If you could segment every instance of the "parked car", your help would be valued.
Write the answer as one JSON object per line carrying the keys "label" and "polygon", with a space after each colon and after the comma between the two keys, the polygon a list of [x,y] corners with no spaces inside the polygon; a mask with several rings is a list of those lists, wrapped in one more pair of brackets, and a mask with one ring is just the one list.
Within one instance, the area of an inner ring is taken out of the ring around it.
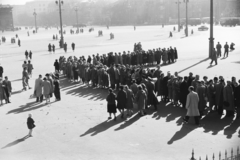
{"label": "parked car", "polygon": [[204,31],[208,30],[208,27],[204,26],[202,26],[197,29],[200,31]]}

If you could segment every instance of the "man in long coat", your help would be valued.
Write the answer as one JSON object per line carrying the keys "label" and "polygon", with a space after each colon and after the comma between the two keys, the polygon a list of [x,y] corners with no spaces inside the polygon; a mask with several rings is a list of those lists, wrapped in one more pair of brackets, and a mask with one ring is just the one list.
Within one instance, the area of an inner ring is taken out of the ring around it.
{"label": "man in long coat", "polygon": [[217,53],[214,47],[213,50],[211,57],[211,61],[210,65],[212,65],[213,61],[215,61],[215,65],[217,65]]}
{"label": "man in long coat", "polygon": [[41,103],[43,100],[43,86],[42,82],[43,84],[42,75],[39,75],[39,78],[35,80],[34,95],[35,93],[36,98],[36,102],[39,102],[39,99]]}
{"label": "man in long coat", "polygon": [[188,122],[188,121],[190,117],[191,116],[195,118],[195,121],[196,125],[199,125],[199,116],[200,114],[198,108],[199,98],[197,93],[193,91],[195,90],[194,89],[193,86],[190,86],[189,89],[189,93],[187,97],[186,110],[187,108],[187,114],[183,120],[186,122]]}
{"label": "man in long coat", "polygon": [[170,72],[168,72],[166,77],[163,78],[163,89],[164,101],[167,102],[169,101],[168,92],[168,86],[167,88],[168,80],[169,80],[171,75]]}
{"label": "man in long coat", "polygon": [[199,97],[199,104],[198,106],[200,114],[200,118],[203,116],[206,105],[207,90],[205,86],[204,87],[204,83],[203,81],[201,82],[198,81],[197,84],[197,89],[196,91]]}
{"label": "man in long coat", "polygon": [[111,87],[114,91],[115,87],[115,69],[113,64],[110,69],[109,67],[108,73],[110,78],[110,81]]}
{"label": "man in long coat", "polygon": [[120,86],[120,89],[117,96],[117,107],[119,111],[121,114],[121,118],[124,118],[124,108],[126,108],[127,99],[127,95],[125,91],[123,90],[123,86]]}
{"label": "man in long coat", "polygon": [[227,85],[225,86],[223,90],[223,94],[224,102],[226,102],[230,105],[224,105],[224,109],[226,109],[228,118],[230,116],[234,116],[234,111],[235,107],[234,102],[234,94],[233,89],[231,85],[231,81],[227,81]]}
{"label": "man in long coat", "polygon": [[9,98],[11,95],[12,89],[11,82],[9,81],[7,76],[6,75],[5,79],[2,84],[3,84],[5,92],[6,98],[5,96],[6,100],[6,103],[11,103],[9,99]]}
{"label": "man in long coat", "polygon": [[144,114],[144,111],[142,110],[144,110],[147,99],[147,97],[146,93],[142,88],[140,85],[138,88],[138,91],[135,97],[136,103],[137,101],[138,108],[140,112],[140,113],[143,117]]}
{"label": "man in long coat", "polygon": [[225,85],[224,80],[220,80],[220,82],[215,84],[215,101],[219,116],[220,115],[222,115],[223,111],[223,89]]}

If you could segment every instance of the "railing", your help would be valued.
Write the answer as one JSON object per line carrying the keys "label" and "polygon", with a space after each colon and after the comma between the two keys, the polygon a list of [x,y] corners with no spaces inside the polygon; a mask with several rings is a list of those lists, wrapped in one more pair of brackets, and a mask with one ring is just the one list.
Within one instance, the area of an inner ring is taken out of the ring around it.
{"label": "railing", "polygon": [[[238,146],[236,153],[234,153],[233,149],[231,149],[229,157],[228,154],[227,150],[225,150],[225,155],[222,155],[222,154],[220,151],[218,157],[213,153],[212,160],[240,160],[239,148]],[[191,156],[190,160],[196,160],[198,159],[194,158],[194,150],[192,150],[192,158]],[[208,155],[206,155],[206,160],[210,160],[212,158],[208,158]],[[200,160],[202,160],[200,156],[199,159]],[[204,158],[202,159],[204,160]]]}

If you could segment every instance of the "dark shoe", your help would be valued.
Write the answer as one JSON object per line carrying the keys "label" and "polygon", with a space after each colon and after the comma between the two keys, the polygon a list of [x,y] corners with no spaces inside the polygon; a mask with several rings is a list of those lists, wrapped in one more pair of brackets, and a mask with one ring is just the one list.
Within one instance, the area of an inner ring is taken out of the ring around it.
{"label": "dark shoe", "polygon": [[112,117],[108,117],[108,120],[112,119]]}

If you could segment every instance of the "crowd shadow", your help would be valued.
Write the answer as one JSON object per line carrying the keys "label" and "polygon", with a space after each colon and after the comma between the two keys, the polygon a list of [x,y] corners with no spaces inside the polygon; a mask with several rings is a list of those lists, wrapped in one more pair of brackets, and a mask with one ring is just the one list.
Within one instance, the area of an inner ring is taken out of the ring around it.
{"label": "crowd shadow", "polygon": [[22,90],[17,90],[19,91],[15,91],[10,94],[12,95],[17,94],[22,92]]}
{"label": "crowd shadow", "polygon": [[110,128],[118,124],[123,122],[125,120],[120,118],[121,115],[119,115],[118,117],[117,115],[117,119],[115,122],[113,119],[109,121],[107,120],[99,124],[94,127],[87,130],[84,134],[80,135],[80,137],[83,137],[87,135],[91,134],[91,136],[94,136],[100,133],[105,131]]}
{"label": "crowd shadow", "polygon": [[202,63],[210,59],[208,58],[206,58],[202,60],[186,68],[179,71],[178,73],[184,72],[185,71],[189,69]]}
{"label": "crowd shadow", "polygon": [[189,134],[191,132],[197,128],[198,128],[197,126],[189,125],[190,124],[186,125],[184,125],[186,124],[182,125],[181,129],[175,133],[171,139],[169,140],[167,144],[170,145],[174,143],[174,141],[177,141],[183,138]]}
{"label": "crowd shadow", "polygon": [[51,102],[47,104],[46,105],[44,101],[41,103],[37,102],[33,101],[35,102],[30,102],[24,105],[22,105],[15,109],[8,111],[7,115],[8,114],[12,114],[11,113],[17,114],[30,111],[38,109],[43,107],[48,106],[51,104],[57,102],[55,101]]}
{"label": "crowd shadow", "polygon": [[217,135],[220,131],[224,130],[225,127],[232,123],[233,119],[233,118],[228,117],[224,116],[223,119],[220,114],[219,116],[217,112],[208,112],[200,121],[203,125],[204,131],[205,133],[212,132],[212,135]]}
{"label": "crowd shadow", "polygon": [[115,131],[120,131],[118,130],[124,129],[128,127],[141,118],[139,114],[137,113],[138,114],[134,114],[133,117],[132,117],[126,121],[117,128],[116,127]]}
{"label": "crowd shadow", "polygon": [[171,104],[169,103],[165,104],[167,103],[160,102],[158,106],[158,112],[155,112],[152,117],[152,118],[156,118],[154,119],[158,120],[162,118],[166,118],[166,122],[170,122],[175,120],[176,118],[181,117],[186,113],[186,110],[181,107],[175,107]]}
{"label": "crowd shadow", "polygon": [[[225,134],[228,139],[232,138],[232,135],[237,132],[238,127],[240,126],[238,120],[239,122],[239,119],[235,119],[231,124],[230,122],[230,125],[225,128],[224,131],[224,136]],[[240,132],[239,133],[240,135]]]}
{"label": "crowd shadow", "polygon": [[16,140],[12,142],[1,148],[1,149],[5,149],[6,148],[11,147],[20,143],[24,141],[29,138],[28,134],[27,136],[25,136],[22,138]]}

